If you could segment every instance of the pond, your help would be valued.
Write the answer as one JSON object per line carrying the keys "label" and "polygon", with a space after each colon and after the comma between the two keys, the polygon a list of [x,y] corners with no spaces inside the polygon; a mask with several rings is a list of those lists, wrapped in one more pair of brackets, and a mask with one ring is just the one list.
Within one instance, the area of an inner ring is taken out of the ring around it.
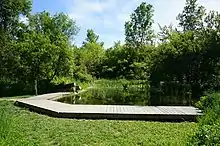
{"label": "pond", "polygon": [[183,96],[185,97],[179,96],[162,96],[158,95],[156,96],[150,97],[150,93],[142,88],[137,87],[133,86],[135,87],[129,87],[129,89],[115,87],[113,88],[106,87],[100,88],[92,88],[84,92],[77,95],[69,95],[65,97],[61,98],[56,101],[69,104],[80,104],[101,105],[137,105],[154,106],[158,105],[165,106],[184,105],[188,106],[189,105],[195,105],[193,104],[197,101],[189,96]]}

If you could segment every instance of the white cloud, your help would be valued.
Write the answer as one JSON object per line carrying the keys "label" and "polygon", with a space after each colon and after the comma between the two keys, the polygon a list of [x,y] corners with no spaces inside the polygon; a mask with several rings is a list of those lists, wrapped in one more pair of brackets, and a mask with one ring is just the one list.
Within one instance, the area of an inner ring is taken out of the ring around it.
{"label": "white cloud", "polygon": [[[85,38],[87,29],[94,29],[94,31],[100,35],[100,40],[105,42],[106,46],[110,46],[114,41],[121,40],[123,41],[124,37],[124,23],[129,20],[129,16],[134,10],[143,0],[65,0],[66,8],[70,16],[75,19],[77,24],[79,25],[81,29],[78,37],[77,38],[77,44],[80,45]],[[155,10],[154,15],[155,24],[153,26],[156,32],[160,31],[159,30],[158,23],[162,25],[168,25],[172,23],[175,27],[179,23],[176,21],[176,17],[183,9],[185,2],[184,0],[144,0],[148,3],[153,5]],[[199,0],[199,3],[205,6],[209,10],[220,10],[220,0]]]}
{"label": "white cloud", "polygon": [[208,11],[215,10],[216,11],[220,11],[220,0],[199,0],[199,4],[203,5],[203,7],[204,5],[207,10]]}

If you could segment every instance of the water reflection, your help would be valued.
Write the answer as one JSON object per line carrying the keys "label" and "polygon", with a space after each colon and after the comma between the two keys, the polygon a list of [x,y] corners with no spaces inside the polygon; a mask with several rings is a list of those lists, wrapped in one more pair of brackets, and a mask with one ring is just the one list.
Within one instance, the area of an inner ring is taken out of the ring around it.
{"label": "water reflection", "polygon": [[189,96],[181,97],[183,96],[165,96],[155,95],[150,97],[149,92],[145,91],[146,90],[135,89],[129,88],[131,89],[127,90],[116,88],[101,88],[103,89],[98,88],[94,88],[89,90],[88,91],[78,95],[69,95],[58,100],[60,102],[71,104],[82,104],[103,105],[150,105],[148,106],[162,105],[166,106],[171,105],[193,105],[196,101]]}

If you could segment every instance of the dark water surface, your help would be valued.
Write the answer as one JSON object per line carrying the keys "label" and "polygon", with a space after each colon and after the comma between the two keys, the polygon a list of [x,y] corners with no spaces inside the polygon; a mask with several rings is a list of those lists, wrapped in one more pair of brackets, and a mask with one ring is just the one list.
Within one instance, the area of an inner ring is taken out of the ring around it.
{"label": "dark water surface", "polygon": [[196,101],[196,99],[192,99],[191,97],[173,96],[159,96],[161,95],[151,97],[149,92],[144,90],[144,89],[137,88],[132,88],[127,89],[119,88],[92,88],[85,92],[77,95],[69,95],[60,99],[56,100],[59,102],[71,104],[80,104],[101,105],[143,105],[154,106],[158,105],[169,106],[180,105],[184,105],[188,106],[189,105],[193,105]]}

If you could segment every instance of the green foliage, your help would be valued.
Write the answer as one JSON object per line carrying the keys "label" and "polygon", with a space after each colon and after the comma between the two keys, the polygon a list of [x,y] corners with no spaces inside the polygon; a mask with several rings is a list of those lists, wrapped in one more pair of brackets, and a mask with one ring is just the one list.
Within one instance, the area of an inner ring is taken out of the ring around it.
{"label": "green foliage", "polygon": [[219,25],[216,24],[219,22],[219,14],[214,12],[210,12],[207,16],[205,13],[205,8],[197,5],[197,0],[187,0],[182,14],[179,14],[178,19],[180,21],[179,25],[183,28],[183,31],[179,31],[173,29],[172,26],[168,27],[161,27],[161,31],[160,36],[162,43],[151,53],[149,69],[148,71],[150,75],[149,79],[153,88],[158,88],[161,81],[166,82],[173,82],[177,81],[181,84],[186,84],[191,86],[191,93],[192,97],[198,98],[203,95],[204,91],[209,90],[215,90],[219,88],[219,46],[219,40],[220,42],[219,33]]}
{"label": "green foliage", "polygon": [[[19,89],[23,94],[27,93],[32,94],[34,90],[35,81],[37,81],[39,92],[47,92],[47,87],[49,88],[51,83],[54,78],[61,77],[73,77],[73,72],[75,68],[74,62],[73,51],[70,42],[76,34],[78,30],[74,20],[70,19],[66,14],[60,13],[52,16],[47,12],[43,12],[32,15],[29,15],[29,22],[28,27],[22,27],[18,39],[8,42],[4,38],[2,43],[4,47],[2,48],[1,55],[2,56],[0,65],[4,68],[0,69],[3,73],[1,77],[1,82],[4,84],[20,84],[21,89],[16,87],[14,91]],[[44,85],[41,87],[42,83]],[[17,95],[19,93],[16,91]]]}
{"label": "green foliage", "polygon": [[[28,16],[31,10],[31,4],[32,2],[28,0],[1,0],[0,3],[0,56],[0,80],[1,94],[0,96],[5,93],[5,88],[6,90],[11,87],[9,86],[14,86],[16,82],[18,82],[16,73],[19,72],[17,67],[19,66],[19,51],[18,49],[13,47],[15,43],[16,39],[18,39],[20,35],[20,30],[24,28],[22,23],[19,21],[20,17],[24,17]],[[22,87],[22,85],[19,86]],[[14,89],[13,92],[15,91]]]}
{"label": "green foliage", "polygon": [[99,36],[95,34],[95,33],[92,29],[88,29],[90,30],[87,30],[87,36],[86,41],[92,43],[97,43],[97,42],[99,38]]}
{"label": "green foliage", "polygon": [[101,77],[108,78],[122,78],[138,80],[138,79],[143,80],[148,78],[148,74],[146,73],[148,69],[150,61],[149,62],[151,50],[155,48],[154,46],[144,46],[136,50],[132,47],[124,46],[126,45],[121,45],[120,43],[116,43],[113,47],[105,51],[106,57],[103,62],[102,66]]}
{"label": "green foliage", "polygon": [[32,1],[30,0],[0,0],[0,31],[8,32],[12,38],[12,36],[16,36],[18,30],[18,26],[22,25],[21,24],[19,21],[19,17],[23,16],[24,17],[29,15],[31,10],[32,5]]}
{"label": "green foliage", "polygon": [[15,66],[18,65],[18,54],[17,50],[15,50],[11,49],[11,40],[12,40],[16,39],[19,35],[19,28],[22,28],[22,24],[19,20],[20,17],[23,17],[28,16],[31,10],[31,6],[32,2],[29,0],[1,0],[0,3],[0,54],[0,70],[1,74],[0,77],[0,82],[2,82],[2,80],[6,82],[10,82],[11,81],[10,77],[15,75],[13,75],[13,73],[16,68]]}
{"label": "green foliage", "polygon": [[[49,84],[54,78],[54,77],[63,76],[70,76],[73,68],[73,53],[71,49],[67,39],[65,35],[60,35],[60,38],[56,38],[56,40],[55,41],[52,37],[53,34],[49,34],[47,30],[38,30],[33,30],[23,35],[22,41],[19,41],[19,43],[16,43],[14,47],[15,48],[19,49],[19,56],[20,62],[19,71],[18,75],[19,79],[23,79],[29,83],[33,85],[34,80],[40,81],[43,80],[47,80]],[[52,17],[48,17],[49,20]],[[46,21],[45,23],[41,22],[41,23],[46,24]],[[40,20],[44,21],[43,19]],[[50,30],[50,28],[47,29]],[[62,34],[62,32],[59,33]]]}
{"label": "green foliage", "polygon": [[[114,47],[111,48],[106,50],[105,53],[106,58],[104,58],[102,65],[101,77],[105,77],[114,78],[122,76],[124,76],[124,74],[127,74],[124,71],[125,67],[126,68],[125,64],[127,61],[125,59],[126,54],[124,53],[125,51],[120,43],[120,42],[116,43],[115,43]],[[123,72],[125,73],[123,74],[122,74]]]}
{"label": "green foliage", "polygon": [[216,146],[220,145],[219,140],[220,142],[220,124],[219,124],[220,122],[216,123],[218,124],[211,125],[207,125],[201,126],[201,127],[197,129],[196,133],[194,133],[193,137],[188,143],[189,146],[199,146],[203,145],[208,146]]}
{"label": "green foliage", "polygon": [[[79,81],[84,82],[89,82],[96,78],[122,79],[139,80],[146,80],[151,86],[150,90],[157,94],[167,98],[180,97],[185,98],[191,96],[198,99],[207,90],[218,90],[220,86],[220,50],[219,52],[220,44],[220,14],[214,11],[205,14],[205,8],[198,5],[197,0],[187,0],[182,13],[178,15],[179,24],[184,30],[179,30],[171,25],[169,26],[160,26],[161,31],[157,37],[161,40],[156,46],[153,42],[156,37],[152,28],[153,22],[153,6],[144,2],[141,3],[130,16],[131,20],[125,23],[125,46],[117,41],[114,46],[108,49],[104,49],[104,43],[99,40],[99,36],[91,29],[87,29],[87,36],[81,47],[76,47],[73,45],[75,36],[79,30],[75,21],[63,13],[58,13],[53,15],[45,11],[31,15],[31,1],[25,0],[1,0],[0,11],[0,44],[1,48],[0,53],[0,81],[1,93],[12,91],[17,93],[32,94],[33,90],[39,88],[43,93],[55,83]],[[160,87],[161,82],[168,84],[174,82],[178,82],[178,89],[174,89],[174,84],[164,87]],[[24,24],[19,21],[20,16],[27,16],[28,23]],[[38,87],[34,86],[37,81]]]}
{"label": "green foliage", "polygon": [[201,145],[220,145],[220,127],[219,129],[220,123],[220,94],[218,93],[211,93],[213,94],[209,94],[202,98],[199,104],[200,106],[203,110],[205,115],[200,119],[199,120],[199,126],[189,140],[188,145],[200,146]]}
{"label": "green foliage", "polygon": [[216,96],[204,96],[202,97],[201,97],[199,101],[195,104],[196,106],[197,107],[202,110],[208,109],[209,108],[213,106],[216,99],[215,100]]}
{"label": "green foliage", "polygon": [[152,20],[154,9],[153,11],[153,6],[144,2],[143,1],[131,15],[131,21],[126,22],[125,25],[125,33],[126,39],[125,37],[126,44],[128,44],[135,47],[138,47],[153,43],[154,34],[152,29],[152,25],[154,21]]}
{"label": "green foliage", "polygon": [[92,78],[91,75],[94,77],[100,77],[100,70],[102,62],[105,56],[105,51],[103,45],[105,45],[101,42],[100,44],[98,41],[99,36],[95,34],[96,33],[92,30],[88,30],[87,33],[87,35],[86,42],[83,42],[83,46],[80,48],[75,48],[74,50],[75,58],[76,70],[75,77],[79,78],[90,79]]}
{"label": "green foliage", "polygon": [[[26,48],[31,52],[26,54],[31,54],[30,55],[28,60],[23,62],[31,62],[34,64],[30,66],[43,73],[36,73],[40,76],[44,77],[46,80],[51,81],[57,76],[70,76],[73,71],[74,64],[73,61],[73,52],[70,45],[69,41],[77,34],[78,29],[76,25],[74,20],[70,19],[66,14],[60,13],[52,16],[47,12],[44,12],[33,15],[29,18],[30,24],[30,31],[27,35],[26,39],[24,34],[24,40],[21,40],[23,44],[25,41],[34,43],[30,50],[28,47]],[[29,61],[34,58],[37,61]],[[41,56],[34,56],[38,54]],[[33,53],[33,57],[32,55],[31,53]],[[38,64],[41,63],[41,65]]]}
{"label": "green foliage", "polygon": [[118,88],[118,89],[120,88],[124,90],[126,90],[126,88],[124,87],[129,86],[129,87],[136,86],[137,88],[141,87],[140,88],[146,89],[147,85],[147,81],[143,80],[129,80],[123,79],[113,80],[109,80],[104,79],[100,80],[97,80],[95,83],[94,87],[99,88]]}
{"label": "green foliage", "polygon": [[44,34],[46,37],[47,35],[53,44],[59,45],[61,40],[64,39],[68,39],[69,41],[73,41],[74,36],[78,33],[79,29],[76,25],[75,21],[72,19],[67,15],[63,13],[58,13],[53,16],[51,16],[49,12],[43,11],[44,12],[37,13],[29,17],[29,24],[32,30],[39,33]]}
{"label": "green foliage", "polygon": [[[204,102],[203,107],[205,114],[205,115],[200,121],[200,125],[211,125],[216,124],[220,122],[220,115],[219,117],[220,111],[220,94],[218,93],[211,93],[213,94],[208,94],[207,97],[208,97],[205,103],[204,101],[203,104]],[[211,103],[207,103],[207,100],[211,101],[209,102]]]}
{"label": "green foliage", "polygon": [[158,24],[160,29],[160,32],[158,32],[158,36],[157,36],[159,40],[163,43],[165,42],[169,42],[170,37],[172,37],[172,34],[178,30],[172,26],[174,25],[170,24],[169,26],[164,25],[166,26],[160,26],[162,25]]}
{"label": "green foliage", "polygon": [[150,71],[150,80],[153,86],[158,86],[160,81],[178,81],[184,83],[191,84],[192,96],[197,97],[201,95],[203,91],[211,88],[215,88],[217,85],[217,79],[219,72],[218,73],[219,63],[219,48],[219,42],[218,44],[219,35],[217,35],[218,30],[211,30],[207,28],[207,29],[199,32],[187,31],[183,33],[175,32],[170,36],[169,41],[162,44],[158,46],[157,50],[153,51],[152,55]]}
{"label": "green foliage", "polygon": [[106,50],[106,56],[102,64],[101,71],[101,77],[108,78],[122,78],[140,80],[147,79],[149,75],[147,72],[149,68],[150,62],[151,50],[156,48],[149,44],[153,43],[154,34],[152,29],[153,19],[152,21],[153,13],[153,6],[144,2],[137,7],[137,8],[131,16],[131,21],[126,22],[125,25],[126,45],[122,45],[117,41],[113,47]]}
{"label": "green foliage", "polygon": [[90,29],[87,30],[87,35],[86,42],[83,42],[84,46],[85,45],[88,43],[92,43],[101,44],[99,45],[103,47],[104,43],[105,42],[98,43],[99,37],[99,35],[95,34],[94,30]]}
{"label": "green foliage", "polygon": [[197,0],[186,0],[186,4],[182,13],[178,15],[177,20],[181,21],[179,23],[179,25],[184,28],[182,29],[185,31],[190,30],[194,31],[193,30],[201,29],[203,26],[203,21],[205,14],[205,8],[202,6],[200,6],[197,4]]}
{"label": "green foliage", "polygon": [[103,57],[104,59],[104,48],[98,44],[94,43],[88,43],[84,45],[82,49],[83,56],[81,56],[81,58],[83,62],[82,64],[84,64],[86,66],[88,74],[95,75],[93,76],[98,76],[98,72],[95,72],[99,70],[97,68],[102,62]]}

